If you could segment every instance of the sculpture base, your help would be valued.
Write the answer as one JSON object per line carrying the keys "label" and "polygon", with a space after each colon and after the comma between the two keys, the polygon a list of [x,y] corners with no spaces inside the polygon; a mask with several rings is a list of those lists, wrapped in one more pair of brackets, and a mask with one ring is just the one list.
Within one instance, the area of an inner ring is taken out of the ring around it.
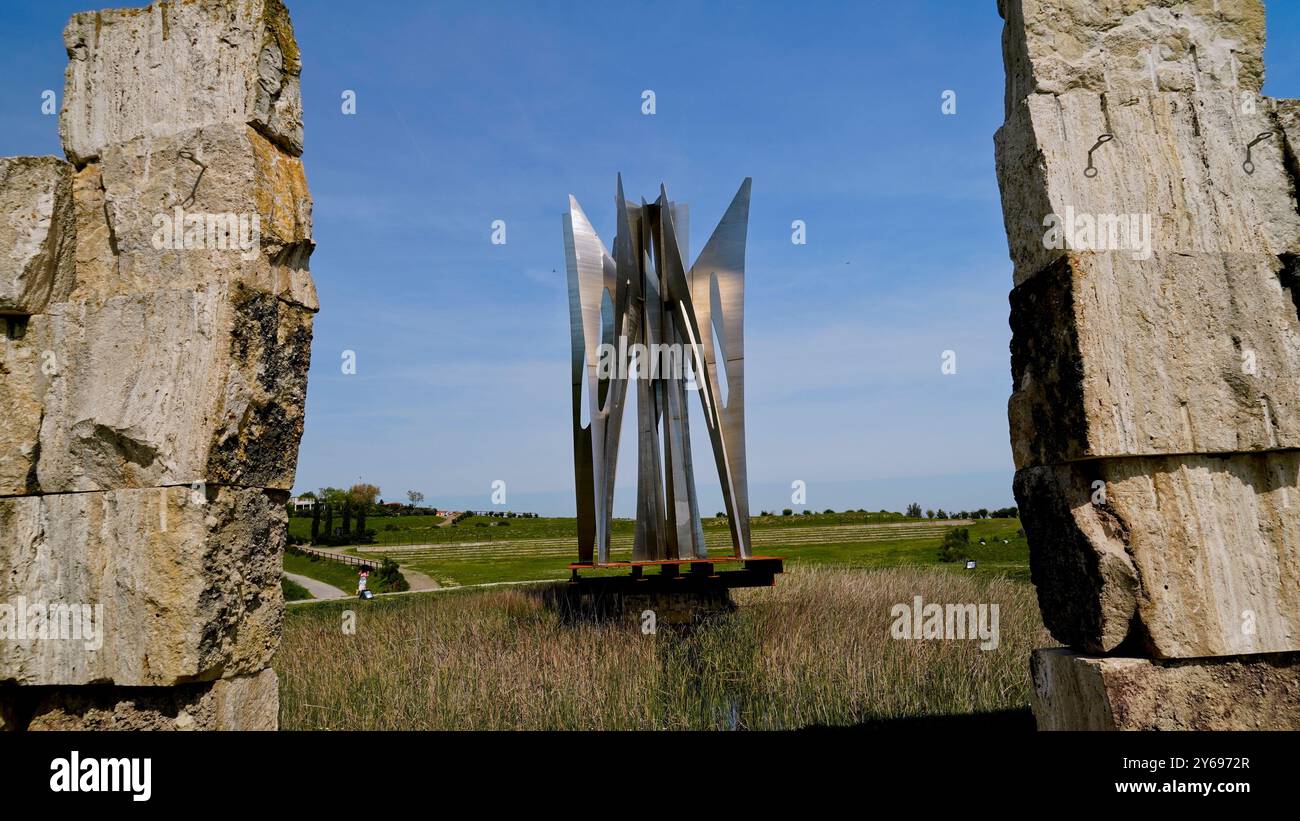
{"label": "sculpture base", "polygon": [[[670,560],[643,562],[614,562],[601,565],[584,563],[570,564],[572,578],[567,584],[555,587],[549,599],[566,618],[585,620],[627,621],[645,628],[651,622],[657,625],[691,625],[734,610],[729,591],[734,588],[771,586],[775,584],[775,576],[783,571],[783,560],[776,557],[755,557],[743,559],[729,557],[724,559]],[[631,574],[624,576],[581,576],[582,570],[606,570],[629,567]],[[718,571],[714,563],[740,563],[741,569]],[[645,572],[656,567],[659,572]]]}

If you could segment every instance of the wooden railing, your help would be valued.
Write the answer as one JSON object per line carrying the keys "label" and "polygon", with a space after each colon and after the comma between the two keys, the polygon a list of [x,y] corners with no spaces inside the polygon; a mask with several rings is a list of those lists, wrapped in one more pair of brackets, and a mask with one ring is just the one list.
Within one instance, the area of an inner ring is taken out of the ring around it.
{"label": "wooden railing", "polygon": [[382,563],[385,557],[381,555],[363,558],[331,552],[304,545],[290,545],[289,549],[350,565],[377,567]]}

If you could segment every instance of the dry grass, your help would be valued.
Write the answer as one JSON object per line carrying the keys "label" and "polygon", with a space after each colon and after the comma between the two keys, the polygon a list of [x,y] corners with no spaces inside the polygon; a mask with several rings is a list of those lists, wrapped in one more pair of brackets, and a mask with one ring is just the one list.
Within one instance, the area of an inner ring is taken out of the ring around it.
{"label": "dry grass", "polygon": [[[795,569],[780,577],[775,588],[737,591],[738,611],[685,634],[664,630],[650,637],[624,624],[567,625],[543,605],[535,591],[517,588],[414,596],[371,602],[293,608],[286,619],[283,647],[274,665],[281,677],[281,727],[288,729],[777,729],[821,725],[849,725],[895,718],[964,714],[1022,708],[1029,703],[1029,649],[1047,644],[1031,585],[1001,577],[925,569],[852,570],[821,566]],[[917,595],[932,603],[999,603],[1001,640],[998,650],[981,651],[974,641],[899,641],[889,637],[890,608]],[[341,612],[350,606],[358,614],[356,635],[342,634]]]}

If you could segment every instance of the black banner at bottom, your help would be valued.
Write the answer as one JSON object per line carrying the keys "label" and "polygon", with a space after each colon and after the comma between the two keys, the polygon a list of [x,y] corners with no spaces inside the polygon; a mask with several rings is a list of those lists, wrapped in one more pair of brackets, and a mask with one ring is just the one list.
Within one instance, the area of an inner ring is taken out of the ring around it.
{"label": "black banner at bottom", "polygon": [[812,730],[788,733],[158,733],[0,733],[6,804],[54,810],[114,806],[134,810],[259,810],[263,809],[373,811],[429,809],[470,800],[495,810],[505,805],[539,809],[563,804],[653,809],[654,801],[692,801],[692,806],[724,808],[794,799],[809,807],[884,800],[1000,806],[1027,799],[1133,802],[1194,799],[1219,809],[1259,799],[1278,801],[1292,792],[1295,733],[1177,733],[1173,734],[989,733],[974,727],[949,731],[932,725],[899,731]]}

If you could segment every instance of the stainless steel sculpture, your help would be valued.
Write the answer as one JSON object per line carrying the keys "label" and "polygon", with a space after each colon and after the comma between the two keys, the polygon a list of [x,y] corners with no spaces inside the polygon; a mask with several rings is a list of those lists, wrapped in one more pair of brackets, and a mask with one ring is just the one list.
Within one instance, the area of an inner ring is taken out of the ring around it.
{"label": "stainless steel sculpture", "polygon": [[574,456],[580,563],[608,564],[619,435],[629,387],[635,388],[638,438],[638,502],[633,561],[707,558],[694,480],[688,420],[687,391],[698,390],[718,472],[736,558],[751,558],[745,457],[743,307],[744,261],[751,180],[745,180],[695,263],[687,269],[687,207],[669,200],[663,185],[655,203],[625,201],[620,175],[616,195],[617,229],[612,257],[573,196],[564,223],[571,323]]}

